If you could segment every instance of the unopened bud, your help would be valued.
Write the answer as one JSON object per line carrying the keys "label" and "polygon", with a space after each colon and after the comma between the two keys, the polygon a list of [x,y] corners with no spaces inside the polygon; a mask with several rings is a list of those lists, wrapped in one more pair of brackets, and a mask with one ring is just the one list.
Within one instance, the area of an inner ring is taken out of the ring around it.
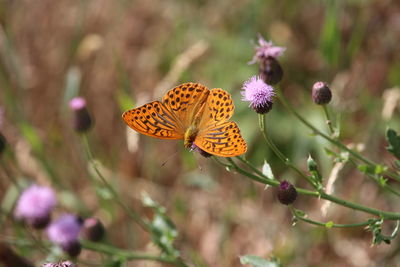
{"label": "unopened bud", "polygon": [[312,92],[312,98],[314,102],[315,103],[319,105],[323,105],[327,104],[331,101],[332,95],[331,91],[327,84],[324,82],[317,82],[313,85]]}
{"label": "unopened bud", "polygon": [[84,132],[90,129],[92,125],[93,122],[89,113],[86,106],[86,100],[81,97],[75,97],[70,101],[69,105],[72,111],[74,112],[72,125],[75,130],[79,132]]}
{"label": "unopened bud", "polygon": [[283,71],[278,61],[273,57],[268,57],[260,61],[259,74],[261,78],[266,83],[270,85],[273,85],[279,83],[282,79],[283,75]]}
{"label": "unopened bud", "polygon": [[88,218],[84,220],[83,225],[81,231],[82,236],[86,239],[94,242],[99,241],[104,237],[105,231],[103,224],[96,218]]}
{"label": "unopened bud", "polygon": [[282,181],[279,186],[278,188],[278,192],[277,196],[279,201],[283,204],[287,205],[291,204],[296,200],[297,196],[297,192],[295,188],[292,184],[287,181]]}

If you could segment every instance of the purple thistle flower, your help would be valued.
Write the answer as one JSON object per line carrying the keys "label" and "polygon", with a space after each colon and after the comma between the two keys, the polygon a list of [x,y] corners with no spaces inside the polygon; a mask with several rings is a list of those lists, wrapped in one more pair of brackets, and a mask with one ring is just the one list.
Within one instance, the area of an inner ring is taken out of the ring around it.
{"label": "purple thistle flower", "polygon": [[266,41],[259,33],[258,39],[258,43],[255,47],[256,52],[253,58],[248,64],[253,64],[257,62],[258,61],[262,61],[265,59],[270,57],[276,59],[283,54],[283,52],[287,49],[284,47],[274,46],[272,42],[273,41]]}
{"label": "purple thistle flower", "polygon": [[78,239],[79,233],[82,225],[81,221],[77,216],[70,214],[63,215],[55,221],[51,223],[47,230],[47,234],[49,239],[54,243],[60,246],[66,252],[72,256],[77,256],[80,252],[80,245]]}
{"label": "purple thistle flower", "polygon": [[257,76],[253,76],[243,84],[242,91],[241,92],[242,96],[242,100],[250,102],[250,107],[254,109],[258,114],[264,114],[270,111],[272,107],[273,101],[273,96],[275,95],[273,87],[265,83],[261,78]]}
{"label": "purple thistle flower", "polygon": [[29,224],[36,228],[43,228],[50,222],[51,213],[57,202],[55,194],[53,190],[49,187],[35,185],[31,185],[30,187],[24,190],[19,198],[17,205],[15,209],[14,214],[17,219],[24,220]]}
{"label": "purple thistle flower", "polygon": [[86,102],[85,98],[80,97],[76,97],[71,100],[70,99],[69,105],[70,109],[74,112],[73,116],[74,114],[72,125],[75,130],[79,132],[84,132],[88,130],[89,130],[93,123],[92,119],[87,109]]}
{"label": "purple thistle flower", "polygon": [[76,266],[73,262],[69,261],[61,261],[63,262],[53,263],[47,263],[42,266],[43,267],[72,267]]}

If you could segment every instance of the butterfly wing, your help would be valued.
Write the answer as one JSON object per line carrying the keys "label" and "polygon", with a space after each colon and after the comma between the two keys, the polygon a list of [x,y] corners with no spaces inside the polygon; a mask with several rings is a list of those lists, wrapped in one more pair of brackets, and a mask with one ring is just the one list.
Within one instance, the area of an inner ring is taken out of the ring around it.
{"label": "butterfly wing", "polygon": [[233,115],[234,109],[234,105],[229,93],[221,89],[212,89],[208,97],[202,119],[199,128],[200,130],[194,142],[199,147],[203,150],[211,154],[224,157],[231,157],[241,155],[247,151],[247,145],[240,133],[240,129],[235,122],[229,122],[228,119]]}
{"label": "butterfly wing", "polygon": [[202,106],[207,100],[210,90],[206,87],[198,83],[184,83],[172,89],[166,93],[161,102],[176,116],[182,127],[185,131],[193,122],[194,118],[197,114]]}
{"label": "butterfly wing", "polygon": [[230,157],[237,156],[243,154],[247,151],[247,145],[240,133],[240,129],[235,122],[222,122],[224,123],[219,123],[199,133],[195,140],[195,144],[200,148],[208,153],[219,156],[224,157]]}
{"label": "butterfly wing", "polygon": [[122,117],[126,124],[131,128],[143,134],[161,139],[182,139],[184,135],[184,130],[179,120],[176,115],[172,112],[162,103],[158,101],[154,101],[146,104],[140,107],[129,110],[123,113]]}

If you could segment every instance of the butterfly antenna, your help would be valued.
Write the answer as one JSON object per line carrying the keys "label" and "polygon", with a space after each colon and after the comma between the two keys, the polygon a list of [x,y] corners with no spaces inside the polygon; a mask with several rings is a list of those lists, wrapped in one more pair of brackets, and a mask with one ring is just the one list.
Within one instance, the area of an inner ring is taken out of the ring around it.
{"label": "butterfly antenna", "polygon": [[176,156],[179,151],[178,148],[174,153],[169,156],[161,165],[161,167],[164,167],[169,160],[173,157]]}

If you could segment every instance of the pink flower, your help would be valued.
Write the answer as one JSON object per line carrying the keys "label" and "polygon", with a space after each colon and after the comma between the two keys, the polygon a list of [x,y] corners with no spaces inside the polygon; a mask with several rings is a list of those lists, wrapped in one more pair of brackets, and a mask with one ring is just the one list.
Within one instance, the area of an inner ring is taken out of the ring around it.
{"label": "pink flower", "polygon": [[42,228],[46,226],[50,221],[51,213],[57,202],[55,194],[53,190],[49,187],[35,185],[31,185],[30,187],[23,191],[19,199],[16,207],[14,213],[15,217],[18,219],[24,220],[28,223],[37,228]]}
{"label": "pink flower", "polygon": [[250,106],[258,113],[262,114],[266,113],[271,110],[273,102],[273,96],[275,95],[273,87],[265,83],[261,78],[257,76],[253,76],[243,84],[243,91],[241,92],[242,96],[242,100],[250,102]]}

